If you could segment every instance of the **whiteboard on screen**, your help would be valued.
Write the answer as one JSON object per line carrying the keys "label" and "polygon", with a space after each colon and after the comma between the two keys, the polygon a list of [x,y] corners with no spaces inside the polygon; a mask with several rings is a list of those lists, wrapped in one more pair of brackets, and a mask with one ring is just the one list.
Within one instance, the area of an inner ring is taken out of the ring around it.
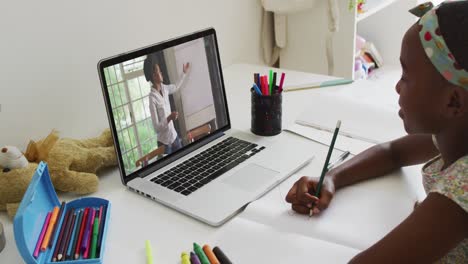
{"label": "whiteboard on screen", "polygon": [[187,129],[189,130],[211,121],[216,117],[213,98],[206,53],[203,39],[199,39],[175,47],[175,55],[177,71],[180,77],[182,74],[183,64],[190,63],[190,71],[184,85],[181,90],[181,97],[184,115]]}

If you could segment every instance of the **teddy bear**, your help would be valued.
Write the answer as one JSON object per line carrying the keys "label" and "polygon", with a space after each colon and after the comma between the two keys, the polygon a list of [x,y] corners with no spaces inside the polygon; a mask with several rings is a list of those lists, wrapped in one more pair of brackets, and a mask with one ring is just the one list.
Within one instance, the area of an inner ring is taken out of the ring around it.
{"label": "teddy bear", "polygon": [[98,185],[98,178],[96,173],[99,169],[116,165],[117,163],[112,137],[109,129],[107,129],[99,137],[82,140],[64,138],[59,138],[58,131],[53,131],[45,138],[37,142],[30,141],[24,154],[15,147],[7,146],[0,148],[0,211],[6,211],[10,217],[14,217],[16,211],[40,161],[44,161],[48,164],[50,176],[55,189],[64,192],[70,192],[81,195],[88,194],[97,191]]}

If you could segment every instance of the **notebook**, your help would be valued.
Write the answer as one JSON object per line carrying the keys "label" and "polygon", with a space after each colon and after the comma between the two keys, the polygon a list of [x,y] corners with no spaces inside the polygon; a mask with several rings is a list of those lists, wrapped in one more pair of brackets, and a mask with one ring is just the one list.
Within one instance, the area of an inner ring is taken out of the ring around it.
{"label": "notebook", "polygon": [[265,140],[253,134],[232,129],[230,119],[215,29],[210,28],[101,60],[98,65],[99,75],[117,155],[122,183],[132,191],[214,226],[220,225],[232,217],[250,202],[258,198],[311,160],[313,155],[299,137],[277,136],[278,140]]}

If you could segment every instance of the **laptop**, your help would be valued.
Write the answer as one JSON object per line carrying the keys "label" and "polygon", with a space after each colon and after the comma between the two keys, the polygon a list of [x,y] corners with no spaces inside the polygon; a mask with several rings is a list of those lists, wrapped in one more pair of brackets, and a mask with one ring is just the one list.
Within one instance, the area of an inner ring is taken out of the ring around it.
{"label": "laptop", "polygon": [[310,161],[310,153],[300,141],[285,141],[266,140],[251,133],[232,129],[229,113],[215,29],[211,28],[101,60],[98,64],[99,75],[112,134],[116,150],[122,183],[130,190],[213,226],[219,226],[239,212],[249,203],[260,197]]}

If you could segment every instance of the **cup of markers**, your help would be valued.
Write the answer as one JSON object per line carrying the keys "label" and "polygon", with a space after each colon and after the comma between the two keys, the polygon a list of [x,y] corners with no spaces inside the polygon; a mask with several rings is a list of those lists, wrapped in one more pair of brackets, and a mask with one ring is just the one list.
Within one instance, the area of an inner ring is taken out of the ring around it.
{"label": "cup of markers", "polygon": [[273,136],[282,132],[282,94],[285,75],[284,73],[281,74],[281,78],[277,86],[277,73],[270,70],[269,76],[256,73],[254,75],[254,84],[250,90],[251,94],[251,130],[254,134],[262,136]]}

